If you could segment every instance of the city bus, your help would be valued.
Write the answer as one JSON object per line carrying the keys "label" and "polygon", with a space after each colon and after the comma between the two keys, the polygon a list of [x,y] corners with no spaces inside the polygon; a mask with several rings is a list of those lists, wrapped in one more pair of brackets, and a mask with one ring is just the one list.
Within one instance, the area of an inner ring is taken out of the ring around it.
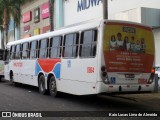
{"label": "city bus", "polygon": [[0,49],[0,82],[1,80],[4,76],[4,49]]}
{"label": "city bus", "polygon": [[42,34],[8,43],[7,46],[7,55],[5,65],[5,79],[15,83],[19,83],[26,84],[38,87],[41,94],[45,94],[48,90],[51,96],[56,96],[63,92],[75,95],[85,95],[109,93],[136,92],[153,91],[155,83],[154,71],[154,58],[155,52],[154,43],[154,39],[151,27],[145,26],[137,23],[131,22],[111,20],[92,20],[89,21],[66,27],[47,33]]}

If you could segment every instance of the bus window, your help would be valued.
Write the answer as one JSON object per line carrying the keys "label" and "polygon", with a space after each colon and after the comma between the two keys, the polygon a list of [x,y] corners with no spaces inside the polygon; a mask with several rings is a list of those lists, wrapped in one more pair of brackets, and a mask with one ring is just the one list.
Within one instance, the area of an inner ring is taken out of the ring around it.
{"label": "bus window", "polygon": [[15,46],[17,47],[16,48],[15,59],[20,59],[21,57],[21,45],[19,44]]}
{"label": "bus window", "polygon": [[51,38],[50,45],[50,51],[49,49],[50,53],[50,58],[59,58],[61,54],[61,50],[62,38],[61,36],[59,36]]}
{"label": "bus window", "polygon": [[11,46],[11,48],[10,59],[14,59],[15,57],[15,46]]}
{"label": "bus window", "polygon": [[71,34],[65,35],[64,45],[63,50],[63,57],[77,57],[78,45],[79,34],[78,33],[75,33]]}
{"label": "bus window", "polygon": [[37,48],[38,44],[37,46],[38,42],[37,41],[33,41],[31,42],[30,55],[30,59],[38,58],[37,57]]}
{"label": "bus window", "polygon": [[96,55],[96,51],[97,39],[97,30],[90,30],[82,32],[81,42],[80,49],[80,57],[94,57]]}
{"label": "bus window", "polygon": [[23,43],[22,46],[22,59],[25,59],[29,57],[29,43]]}
{"label": "bus window", "polygon": [[48,39],[42,39],[44,40],[40,40],[39,44],[40,42],[39,47],[39,58],[46,58],[47,56],[47,51],[48,43]]}

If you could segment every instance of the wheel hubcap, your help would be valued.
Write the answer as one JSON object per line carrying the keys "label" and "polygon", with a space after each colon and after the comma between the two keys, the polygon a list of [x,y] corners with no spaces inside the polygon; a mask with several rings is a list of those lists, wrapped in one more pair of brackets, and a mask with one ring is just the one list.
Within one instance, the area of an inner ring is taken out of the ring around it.
{"label": "wheel hubcap", "polygon": [[42,92],[44,90],[43,85],[43,84],[42,82],[40,86],[41,90]]}
{"label": "wheel hubcap", "polygon": [[57,82],[53,81],[51,83],[51,90],[54,94],[56,91],[56,83]]}

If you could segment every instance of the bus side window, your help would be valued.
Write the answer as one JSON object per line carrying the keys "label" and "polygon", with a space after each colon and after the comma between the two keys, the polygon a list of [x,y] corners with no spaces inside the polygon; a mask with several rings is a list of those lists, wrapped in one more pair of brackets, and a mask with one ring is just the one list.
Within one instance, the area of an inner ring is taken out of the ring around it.
{"label": "bus side window", "polygon": [[48,54],[47,56],[48,53],[47,50],[48,52],[47,47],[48,49],[48,43],[49,39],[42,39],[44,40],[40,40],[39,43],[39,58],[47,58]]}
{"label": "bus side window", "polygon": [[82,32],[81,37],[80,52],[80,57],[85,57],[83,58],[91,57],[95,57],[96,53],[97,43],[97,30],[89,30]]}
{"label": "bus side window", "polygon": [[63,57],[70,57],[74,58],[77,57],[78,47],[79,34],[77,33],[71,33],[73,34],[69,34],[65,35],[64,39],[63,52]]}
{"label": "bus side window", "polygon": [[62,40],[62,36],[57,36],[50,39],[50,45],[49,54],[50,58],[57,58],[61,57],[61,52]]}
{"label": "bus side window", "polygon": [[11,46],[10,57],[10,59],[14,59],[15,57],[15,46]]}
{"label": "bus side window", "polygon": [[20,44],[16,45],[16,46],[15,59],[20,59],[21,57],[21,44]]}
{"label": "bus side window", "polygon": [[36,41],[32,41],[30,44],[30,59],[32,59],[37,58],[37,54],[38,42]]}
{"label": "bus side window", "polygon": [[27,59],[29,56],[29,43],[27,42],[25,43],[23,43],[22,46],[22,59]]}

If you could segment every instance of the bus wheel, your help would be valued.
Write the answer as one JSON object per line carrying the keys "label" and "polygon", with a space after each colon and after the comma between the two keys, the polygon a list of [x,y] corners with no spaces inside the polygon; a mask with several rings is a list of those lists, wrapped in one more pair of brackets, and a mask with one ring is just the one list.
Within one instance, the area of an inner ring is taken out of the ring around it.
{"label": "bus wheel", "polygon": [[60,93],[57,91],[57,87],[55,78],[52,76],[49,81],[49,91],[50,95],[54,97],[58,97]]}
{"label": "bus wheel", "polygon": [[13,72],[11,72],[10,75],[10,81],[12,85],[16,85],[14,83]]}
{"label": "bus wheel", "polygon": [[45,93],[46,95],[45,82],[45,78],[42,74],[39,79],[39,83],[38,81],[39,85],[38,83],[39,91],[39,93],[44,95]]}

